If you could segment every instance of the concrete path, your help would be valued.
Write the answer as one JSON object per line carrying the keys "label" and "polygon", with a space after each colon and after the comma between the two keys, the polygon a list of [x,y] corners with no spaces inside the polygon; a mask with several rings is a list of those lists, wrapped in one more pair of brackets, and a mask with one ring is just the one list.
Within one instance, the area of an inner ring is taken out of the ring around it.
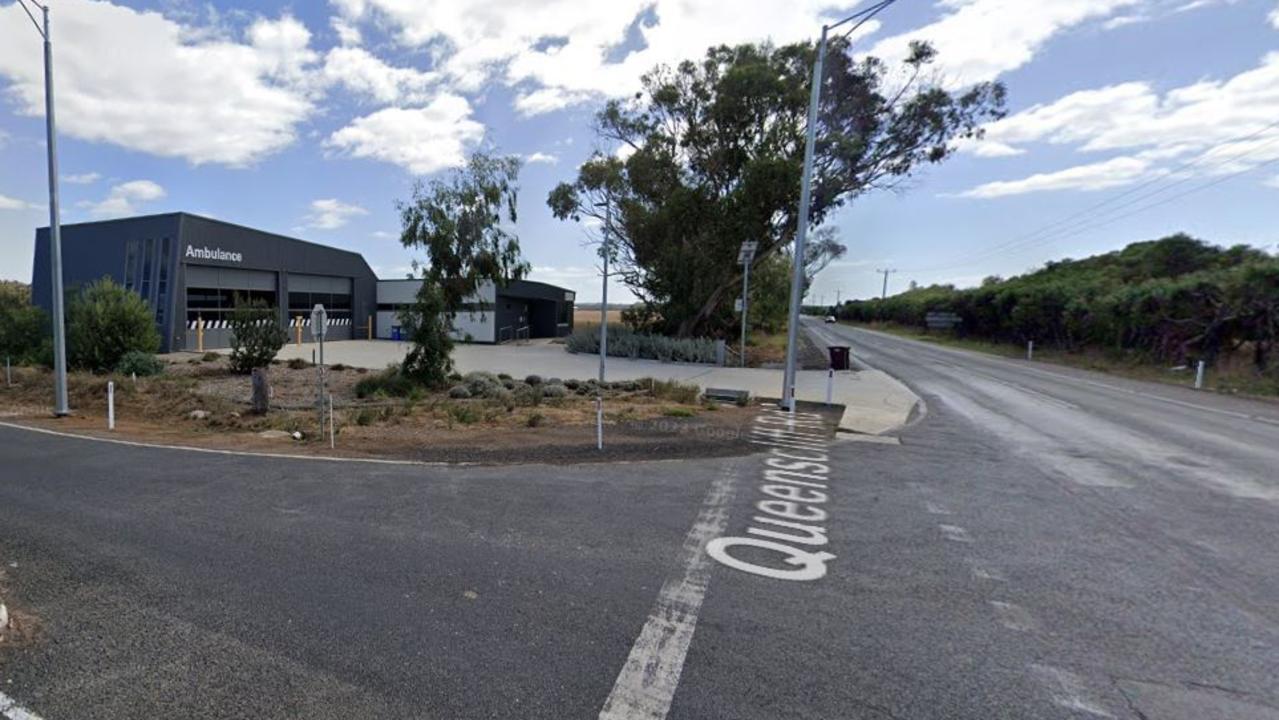
{"label": "concrete path", "polygon": [[[839,428],[844,431],[877,435],[895,430],[906,423],[918,399],[907,387],[883,372],[871,368],[858,371],[836,372],[831,383],[831,402],[846,406]],[[598,377],[599,367],[598,356],[567,353],[562,345],[543,341],[534,341],[525,345],[457,345],[453,357],[457,372],[485,371],[522,377],[535,373],[545,378],[582,379]],[[610,358],[607,364],[607,378],[612,381],[637,379],[650,377],[696,384],[704,390],[710,388],[745,390],[755,397],[780,397],[783,374],[781,370],[745,368],[725,368],[696,364]],[[354,367],[380,369],[403,359],[409,347],[407,342],[351,340],[325,343],[325,359],[328,364],[342,363]],[[827,395],[827,373],[822,371],[800,371],[797,376],[796,395],[802,401],[825,402]],[[314,344],[286,345],[279,355],[280,359],[302,358],[311,361]]]}

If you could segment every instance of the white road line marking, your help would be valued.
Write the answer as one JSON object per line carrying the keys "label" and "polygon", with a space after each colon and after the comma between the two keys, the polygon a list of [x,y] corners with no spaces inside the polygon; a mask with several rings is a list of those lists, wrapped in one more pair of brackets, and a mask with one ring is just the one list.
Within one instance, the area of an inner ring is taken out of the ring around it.
{"label": "white road line marking", "polygon": [[40,716],[21,706],[13,699],[1,692],[0,693],[0,716],[12,720],[43,720]]}
{"label": "white road line marking", "polygon": [[924,504],[926,511],[935,515],[952,515],[951,511],[935,503],[927,501]]}
{"label": "white road line marking", "polygon": [[972,559],[967,559],[970,571],[975,578],[989,581],[1002,582],[1006,580],[1005,576],[1000,571],[980,560]]}
{"label": "white road line marking", "polygon": [[1115,718],[1107,711],[1099,704],[1088,696],[1081,678],[1074,674],[1059,668],[1033,663],[1030,668],[1041,682],[1046,685],[1054,703],[1060,707],[1105,718]]}
{"label": "white road line marking", "polygon": [[682,575],[666,580],[599,716],[600,720],[662,720],[668,714],[694,632],[713,566],[712,559],[703,551],[706,543],[723,534],[728,521],[731,504],[736,494],[737,466],[735,462],[729,464],[714,481],[703,502],[702,508],[685,539],[681,553]]}
{"label": "white road line marking", "polygon": [[999,620],[1006,628],[1020,632],[1026,632],[1036,630],[1039,626],[1030,613],[1021,606],[1012,603],[991,600],[990,603],[994,609]]}
{"label": "white road line marking", "polygon": [[946,539],[954,542],[971,543],[974,541],[966,529],[958,526],[943,524],[938,526]]}

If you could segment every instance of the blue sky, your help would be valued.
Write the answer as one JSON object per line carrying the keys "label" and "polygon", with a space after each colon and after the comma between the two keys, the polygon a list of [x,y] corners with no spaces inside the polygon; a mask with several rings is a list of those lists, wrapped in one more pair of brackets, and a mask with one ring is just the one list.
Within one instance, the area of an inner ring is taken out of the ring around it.
{"label": "blue sky", "polygon": [[[395,200],[407,197],[415,178],[437,176],[482,145],[525,157],[518,232],[537,279],[573,286],[583,301],[598,300],[599,279],[581,228],[551,218],[545,194],[601,146],[591,131],[592,116],[606,98],[634,92],[640,74],[657,63],[698,56],[709,43],[812,38],[822,23],[858,5],[818,0],[734,2],[723,0],[649,0],[458,3],[445,0],[333,0],[327,3],[52,0],[64,223],[179,209],[360,251],[383,277],[402,276],[413,258],[399,246]],[[878,268],[896,268],[890,287],[901,290],[908,281],[972,284],[989,274],[1014,275],[1054,258],[1082,256],[1182,230],[1221,244],[1246,243],[1275,250],[1279,233],[1279,1],[1263,0],[899,0],[857,39],[859,51],[897,58],[909,39],[922,36],[937,44],[946,82],[956,85],[997,78],[1009,86],[1010,115],[945,164],[925,170],[901,193],[864,197],[832,218],[850,252],[818,277],[810,301],[878,294]],[[0,1],[0,279],[30,280],[33,229],[47,223],[39,37],[17,4]]]}

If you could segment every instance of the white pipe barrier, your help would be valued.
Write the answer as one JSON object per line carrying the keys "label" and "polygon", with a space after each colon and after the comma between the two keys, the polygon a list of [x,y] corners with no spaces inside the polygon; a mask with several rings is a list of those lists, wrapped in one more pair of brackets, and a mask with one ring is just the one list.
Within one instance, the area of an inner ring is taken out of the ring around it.
{"label": "white pipe barrier", "polygon": [[1202,389],[1204,383],[1205,371],[1205,360],[1200,360],[1197,365],[1195,384],[1195,389]]}
{"label": "white pipe barrier", "polygon": [[1033,361],[1034,347],[1034,340],[1029,340],[1027,347],[1027,361]]}
{"label": "white pipe barrier", "polygon": [[602,397],[597,397],[596,401],[597,407],[597,450],[602,451],[603,432],[602,425]]}
{"label": "white pipe barrier", "polygon": [[108,383],[107,389],[108,399],[108,430],[114,431],[115,427],[114,394],[114,381]]}
{"label": "white pipe barrier", "polygon": [[826,390],[826,405],[830,405],[832,403],[833,393],[833,381],[834,371],[831,367],[828,371],[828,380]]}

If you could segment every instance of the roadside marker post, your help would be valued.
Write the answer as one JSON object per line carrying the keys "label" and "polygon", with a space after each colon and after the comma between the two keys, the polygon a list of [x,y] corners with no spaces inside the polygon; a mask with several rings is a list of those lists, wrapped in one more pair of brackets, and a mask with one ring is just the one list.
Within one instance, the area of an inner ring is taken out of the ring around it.
{"label": "roadside marker post", "polygon": [[330,445],[331,449],[335,449],[335,425],[333,407],[333,398],[331,394],[328,395],[329,409],[329,419],[330,441]]}
{"label": "roadside marker post", "polygon": [[833,383],[834,369],[829,367],[828,372],[828,379],[826,390],[826,405],[831,405],[833,397]]}
{"label": "roadside marker post", "polygon": [[1195,389],[1198,390],[1202,389],[1205,375],[1205,360],[1199,360],[1197,366],[1195,385]]}
{"label": "roadside marker post", "polygon": [[197,333],[197,351],[203,353],[204,351],[204,322],[201,315],[197,315],[196,329]]}
{"label": "roadside marker post", "polygon": [[1029,340],[1027,347],[1027,361],[1033,361],[1034,347],[1034,340]]}
{"label": "roadside marker post", "polygon": [[327,331],[327,312],[322,304],[318,304],[313,307],[311,318],[312,333],[318,344],[318,374],[317,407],[319,419],[319,432],[322,439],[324,428],[324,417],[325,377],[324,354],[324,341]]}
{"label": "roadside marker post", "polygon": [[114,431],[115,427],[114,396],[114,381],[109,381],[107,386],[108,402],[108,430]]}
{"label": "roadside marker post", "polygon": [[6,386],[12,387],[11,364],[11,358],[7,354],[6,359]]}
{"label": "roadside marker post", "polygon": [[602,451],[603,446],[602,443],[603,438],[602,421],[602,397],[597,396],[596,400],[597,410],[597,450]]}
{"label": "roadside marker post", "polygon": [[303,316],[299,315],[296,319],[295,324],[295,340],[296,346],[300,347],[302,345],[303,327]]}

